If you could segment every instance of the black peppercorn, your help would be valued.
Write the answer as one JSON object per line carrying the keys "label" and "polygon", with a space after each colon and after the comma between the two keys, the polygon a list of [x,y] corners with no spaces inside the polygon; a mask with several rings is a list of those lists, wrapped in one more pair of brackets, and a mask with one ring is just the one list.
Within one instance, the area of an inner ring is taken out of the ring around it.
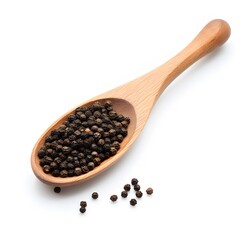
{"label": "black peppercorn", "polygon": [[80,176],[82,173],[82,171],[80,167],[76,167],[74,170],[74,174],[77,176]]}
{"label": "black peppercorn", "polygon": [[134,178],[131,180],[131,183],[132,185],[136,185],[138,183],[138,179]]}
{"label": "black peppercorn", "polygon": [[136,184],[135,186],[134,184],[134,189],[135,191],[139,191],[141,187],[139,186],[141,185]]}
{"label": "black peppercorn", "polygon": [[86,120],[86,118],[87,118],[85,114],[81,113],[83,114],[80,114],[79,118],[81,119],[79,120]]}
{"label": "black peppercorn", "polygon": [[46,166],[46,163],[44,159],[40,159],[39,162],[39,163],[42,168],[45,164]]}
{"label": "black peppercorn", "polygon": [[73,157],[72,156],[68,156],[66,160],[68,163],[72,163],[73,161]]}
{"label": "black peppercorn", "polygon": [[98,193],[97,192],[93,192],[92,194],[92,198],[95,199],[99,198],[98,197]]}
{"label": "black peppercorn", "polygon": [[44,165],[43,167],[43,171],[46,173],[50,173],[51,171],[51,167],[48,165]]}
{"label": "black peppercorn", "polygon": [[76,159],[73,163],[74,167],[79,167],[80,166],[80,162],[77,160]]}
{"label": "black peppercorn", "polygon": [[68,172],[68,177],[73,177],[75,174],[73,169],[69,169]]}
{"label": "black peppercorn", "polygon": [[60,172],[60,177],[64,178],[68,176],[68,171],[67,170],[63,170],[61,171]]}
{"label": "black peppercorn", "polygon": [[117,195],[112,195],[110,198],[110,200],[114,202],[117,201],[118,197]]}
{"label": "black peppercorn", "polygon": [[63,153],[66,154],[70,153],[72,150],[70,147],[64,146],[62,149]]}
{"label": "black peppercorn", "polygon": [[137,200],[135,199],[131,199],[130,201],[130,205],[135,206],[137,204]]}
{"label": "black peppercorn", "polygon": [[100,111],[96,111],[92,114],[97,118],[101,117],[101,112]]}
{"label": "black peppercorn", "polygon": [[49,156],[50,156],[53,150],[51,147],[52,147],[52,144],[49,144],[47,149],[46,150],[46,155]]}
{"label": "black peppercorn", "polygon": [[59,169],[62,170],[68,169],[67,168],[67,164],[65,162],[61,162],[59,165]]}
{"label": "black peppercorn", "polygon": [[82,206],[82,208],[81,206],[79,210],[81,213],[85,213],[86,212],[86,208]]}
{"label": "black peppercorn", "polygon": [[53,162],[53,159],[50,157],[46,156],[45,155],[44,160],[46,164],[51,164],[49,163]]}
{"label": "black peppercorn", "polygon": [[99,166],[101,163],[101,159],[98,157],[97,157],[93,159],[93,162],[95,166]]}
{"label": "black peppercorn", "polygon": [[79,159],[81,159],[85,158],[85,155],[83,153],[79,153],[78,156]]}
{"label": "black peppercorn", "polygon": [[115,147],[111,147],[110,150],[111,155],[115,155],[117,153],[117,149]]}
{"label": "black peppercorn", "polygon": [[105,143],[104,139],[100,139],[98,142],[99,145],[103,146]]}
{"label": "black peppercorn", "polygon": [[80,206],[86,208],[87,206],[87,202],[85,201],[81,201],[80,204]]}
{"label": "black peppercorn", "polygon": [[112,102],[109,100],[107,100],[104,105],[104,107],[106,107],[107,108],[112,106]]}
{"label": "black peppercorn", "polygon": [[124,137],[120,134],[118,134],[117,137],[118,142],[122,143],[121,142],[123,141]]}
{"label": "black peppercorn", "polygon": [[51,161],[50,166],[52,169],[56,169],[58,166],[56,162],[52,162]]}
{"label": "black peppercorn", "polygon": [[79,162],[81,167],[85,166],[87,163],[86,159],[81,159]]}
{"label": "black peppercorn", "polygon": [[46,153],[44,149],[41,148],[38,152],[38,156],[39,158],[43,158],[44,157]]}
{"label": "black peppercorn", "polygon": [[52,171],[52,176],[57,177],[61,176],[60,175],[60,171],[57,169],[56,169]]}
{"label": "black peppercorn", "polygon": [[125,184],[124,186],[124,190],[129,191],[130,191],[131,187],[131,185],[129,184]]}
{"label": "black peppercorn", "polygon": [[90,171],[94,169],[95,168],[95,164],[93,162],[89,162],[87,166],[89,170]]}
{"label": "black peppercorn", "polygon": [[60,164],[62,161],[63,160],[59,157],[56,157],[54,160],[54,161],[56,164]]}
{"label": "black peppercorn", "polygon": [[153,190],[150,186],[149,188],[147,188],[146,192],[149,196],[150,195],[153,193]]}
{"label": "black peppercorn", "polygon": [[67,169],[70,169],[71,170],[75,168],[74,164],[70,163],[67,164]]}
{"label": "black peppercorn", "polygon": [[120,149],[120,145],[119,142],[115,141],[112,143],[113,148],[114,146],[115,148],[115,149],[119,150]]}
{"label": "black peppercorn", "polygon": [[81,169],[83,174],[85,174],[89,172],[89,170],[87,166],[85,165],[86,166],[82,166]]}
{"label": "black peppercorn", "polygon": [[125,190],[126,191],[122,191],[121,194],[122,197],[125,198],[128,196],[128,192]]}
{"label": "black peppercorn", "polygon": [[140,190],[138,192],[137,190],[135,194],[137,198],[141,198],[143,194]]}
{"label": "black peppercorn", "polygon": [[61,188],[59,187],[55,187],[54,190],[55,193],[60,193],[61,192]]}

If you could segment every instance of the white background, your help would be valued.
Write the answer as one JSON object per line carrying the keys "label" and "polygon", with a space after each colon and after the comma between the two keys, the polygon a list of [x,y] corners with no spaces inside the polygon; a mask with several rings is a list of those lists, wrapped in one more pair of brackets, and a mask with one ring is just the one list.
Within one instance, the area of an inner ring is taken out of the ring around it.
{"label": "white background", "polygon": [[[240,92],[239,60],[240,44],[240,18],[239,9],[235,0],[170,1],[139,0],[125,1],[99,0],[85,1],[18,1],[2,1],[0,3],[0,104],[1,108],[0,153],[1,164],[0,177],[1,197],[0,203],[1,239],[106,239],[185,239],[240,239],[240,153],[239,149],[240,129]],[[31,151],[38,138],[47,127],[65,112],[92,97],[138,77],[158,66],[173,56],[190,42],[206,23],[215,18],[225,19],[232,27],[232,35],[225,45],[190,68],[168,87],[156,104],[144,130],[129,152],[115,166],[88,182],[74,187],[64,188],[60,194],[55,194],[52,188],[38,181],[32,172],[30,164]],[[121,199],[116,203],[110,203],[109,196],[114,193],[119,194],[124,184],[130,181],[131,177],[138,177],[143,190],[152,185],[155,193],[150,197],[145,194],[136,207],[130,207],[129,199]],[[83,215],[78,212],[80,200],[87,200],[88,204],[87,212]],[[98,191],[100,195],[98,200],[91,200],[92,191]]]}

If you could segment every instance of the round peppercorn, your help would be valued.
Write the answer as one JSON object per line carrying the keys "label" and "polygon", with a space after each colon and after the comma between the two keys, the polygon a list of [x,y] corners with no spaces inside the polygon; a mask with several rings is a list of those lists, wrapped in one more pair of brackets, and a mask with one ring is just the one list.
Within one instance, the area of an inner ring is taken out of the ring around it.
{"label": "round peppercorn", "polygon": [[87,206],[87,202],[85,201],[81,201],[80,204],[80,206],[86,208]]}
{"label": "round peppercorn", "polygon": [[130,191],[131,187],[131,185],[129,184],[125,184],[124,186],[124,190],[129,191]]}
{"label": "round peppercorn", "polygon": [[56,169],[54,171],[53,169],[52,176],[57,177],[60,175],[60,171]]}
{"label": "round peppercorn", "polygon": [[137,204],[137,200],[135,199],[131,199],[130,201],[130,205],[135,206]]}
{"label": "round peppercorn", "polygon": [[89,162],[88,165],[87,165],[89,170],[93,170],[95,166],[96,165],[92,162]]}
{"label": "round peppercorn", "polygon": [[82,208],[81,206],[79,210],[81,213],[85,213],[86,212],[86,208],[82,206]]}
{"label": "round peppercorn", "polygon": [[52,168],[48,165],[44,165],[43,167],[43,171],[46,173],[50,173],[51,169]]}
{"label": "round peppercorn", "polygon": [[112,195],[110,198],[110,200],[114,202],[117,201],[118,197],[117,195]]}
{"label": "round peppercorn", "polygon": [[61,188],[59,187],[55,187],[54,190],[55,193],[60,193],[61,192]]}
{"label": "round peppercorn", "polygon": [[134,178],[131,180],[131,184],[134,185],[138,184],[138,179]]}
{"label": "round peppercorn", "polygon": [[67,170],[63,170],[61,171],[60,172],[60,177],[64,178],[68,176],[68,171]]}
{"label": "round peppercorn", "polygon": [[122,191],[121,194],[122,197],[125,198],[128,196],[128,192],[126,191]]}
{"label": "round peppercorn", "polygon": [[135,191],[139,191],[141,187],[139,186],[141,185],[136,184],[135,186],[134,184],[134,189]]}
{"label": "round peppercorn", "polygon": [[95,199],[99,198],[98,197],[98,193],[97,192],[93,192],[92,194],[92,198]]}
{"label": "round peppercorn", "polygon": [[146,192],[149,196],[150,195],[153,193],[153,190],[150,186],[149,188],[147,188]]}
{"label": "round peppercorn", "polygon": [[135,193],[135,194],[137,198],[141,198],[143,194],[140,190]]}
{"label": "round peppercorn", "polygon": [[74,170],[74,174],[77,176],[80,176],[82,173],[82,171],[80,167],[76,167]]}

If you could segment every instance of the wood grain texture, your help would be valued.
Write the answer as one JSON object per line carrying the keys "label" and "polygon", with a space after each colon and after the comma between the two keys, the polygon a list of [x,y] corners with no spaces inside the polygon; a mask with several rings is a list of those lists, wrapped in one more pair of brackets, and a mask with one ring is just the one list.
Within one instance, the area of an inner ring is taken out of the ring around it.
{"label": "wood grain texture", "polygon": [[[147,120],[156,101],[161,94],[170,83],[185,70],[199,59],[212,51],[226,42],[230,35],[231,30],[228,24],[223,20],[217,19],[208,23],[190,44],[186,47],[174,57],[159,67],[139,78],[93,98],[77,106],[73,109],[65,114],[49,127],[38,140],[33,149],[31,159],[31,163],[34,174],[43,182],[51,185],[68,186],[80,183],[89,179],[95,176],[108,168],[122,157],[131,146],[142,131]],[[93,170],[86,174],[79,176],[66,178],[54,177],[43,172],[37,156],[38,151],[44,143],[44,139],[51,131],[59,126],[67,117],[71,113],[79,106],[89,105],[94,101],[98,100],[103,101],[109,98],[113,103],[113,107],[117,112],[122,114],[131,118],[131,122],[129,126],[129,134],[124,140],[118,153],[104,162]]]}

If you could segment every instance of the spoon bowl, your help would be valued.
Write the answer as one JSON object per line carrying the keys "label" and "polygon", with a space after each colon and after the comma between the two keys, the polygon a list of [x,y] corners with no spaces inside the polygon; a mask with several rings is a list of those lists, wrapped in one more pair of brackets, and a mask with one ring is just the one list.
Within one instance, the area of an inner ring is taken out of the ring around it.
{"label": "spoon bowl", "polygon": [[[44,173],[41,166],[39,164],[39,160],[37,154],[39,150],[44,144],[45,139],[50,133],[53,129],[57,129],[67,118],[70,114],[74,113],[76,108],[82,106],[80,107],[92,105],[96,100],[92,100],[78,106],[65,114],[61,117],[48,128],[39,139],[34,148],[32,152],[32,159],[31,157],[32,168],[35,174],[39,179],[45,183],[52,185],[59,185],[57,186],[64,185],[64,186],[73,185],[85,181],[103,170],[108,168],[122,156],[124,152],[120,150],[119,154],[113,156],[101,163],[101,165],[97,167],[88,173],[86,174],[75,177],[63,178],[57,177]],[[115,111],[119,114],[121,114],[130,118],[132,122],[128,128],[128,135],[126,136],[121,144],[121,149],[125,149],[127,144],[128,145],[134,134],[136,129],[136,114],[133,105],[129,102],[123,99],[119,98],[96,98],[100,102],[104,102],[109,99],[112,103]]]}
{"label": "spoon bowl", "polygon": [[[199,59],[223,44],[229,38],[231,30],[228,24],[223,20],[217,19],[208,23],[201,31],[191,43],[175,56],[159,67],[141,77],[93,98],[88,101],[83,103],[75,108],[66,113],[50,126],[42,135],[34,146],[31,157],[31,165],[34,173],[38,179],[47,184],[61,186],[68,186],[77,184],[85,181],[97,175],[111,166],[122,157],[135,141],[143,129],[146,122],[157,99],[169,84],[186,69]],[[46,137],[52,130],[58,128],[67,118],[69,114],[73,113],[77,107],[90,105],[96,101],[105,101],[109,100],[113,103],[113,108],[118,113],[130,118],[131,121],[128,128],[128,134],[121,144],[121,147],[117,153],[117,154],[104,161],[97,167],[85,174],[79,176],[63,178],[57,177],[44,173],[39,163],[38,152],[43,145]]]}

